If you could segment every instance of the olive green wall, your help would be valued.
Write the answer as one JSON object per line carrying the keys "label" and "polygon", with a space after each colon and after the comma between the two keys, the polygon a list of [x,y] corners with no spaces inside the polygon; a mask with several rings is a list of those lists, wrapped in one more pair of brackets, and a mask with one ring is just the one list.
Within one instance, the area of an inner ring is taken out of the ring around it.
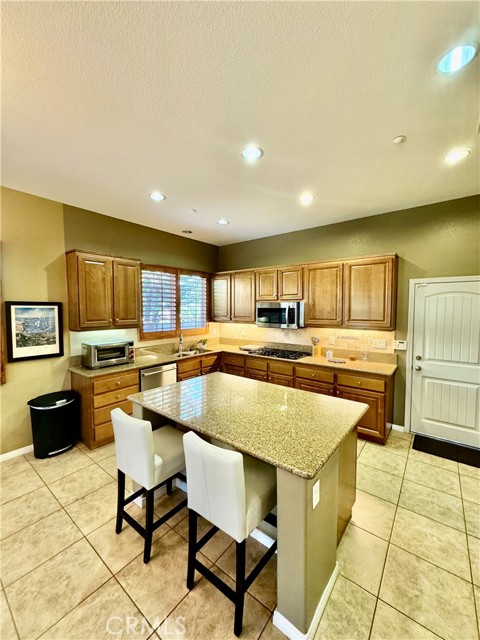
{"label": "olive green wall", "polygon": [[216,272],[218,265],[218,247],[133,223],[67,205],[64,204],[65,250],[78,249],[135,258],[145,263],[211,272]]}
{"label": "olive green wall", "polygon": [[[397,252],[399,259],[396,338],[405,340],[407,333],[409,280],[419,278],[464,275],[476,275],[480,273],[480,195],[466,198],[300,231],[221,247],[219,257],[219,270],[226,270],[259,267],[281,264],[292,264]],[[405,352],[399,352],[399,369],[396,377],[394,423],[404,425],[405,383]]]}
{"label": "olive green wall", "polygon": [[67,303],[66,265],[64,250],[63,208],[61,204],[17,191],[1,188],[2,287],[3,299],[8,301],[63,302],[65,356],[20,362],[8,363],[6,367],[6,383],[0,387],[1,409],[1,435],[0,452],[4,453],[25,447],[32,444],[30,417],[27,401],[43,394],[70,388],[68,329],[66,331]]}

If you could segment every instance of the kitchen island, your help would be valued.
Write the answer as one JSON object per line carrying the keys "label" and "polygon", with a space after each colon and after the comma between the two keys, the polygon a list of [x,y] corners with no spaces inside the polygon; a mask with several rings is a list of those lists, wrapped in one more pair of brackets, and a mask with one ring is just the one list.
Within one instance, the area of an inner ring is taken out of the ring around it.
{"label": "kitchen island", "polygon": [[336,552],[337,541],[350,517],[355,495],[356,441],[356,425],[368,408],[363,404],[237,377],[222,373],[213,373],[208,375],[128,396],[133,403],[133,416],[141,418],[155,413],[177,424],[224,443],[275,466],[277,470],[277,527],[278,547],[277,570],[277,608],[274,615],[274,624],[290,638],[312,637],[337,575]]}

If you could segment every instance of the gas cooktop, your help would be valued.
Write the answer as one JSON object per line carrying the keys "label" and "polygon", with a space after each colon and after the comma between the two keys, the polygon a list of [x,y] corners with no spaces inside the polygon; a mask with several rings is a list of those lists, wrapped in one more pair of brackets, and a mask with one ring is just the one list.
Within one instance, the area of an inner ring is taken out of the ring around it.
{"label": "gas cooktop", "polygon": [[310,355],[309,353],[300,351],[287,350],[281,349],[263,348],[255,350],[252,354],[276,358],[282,358],[292,360],[296,360]]}

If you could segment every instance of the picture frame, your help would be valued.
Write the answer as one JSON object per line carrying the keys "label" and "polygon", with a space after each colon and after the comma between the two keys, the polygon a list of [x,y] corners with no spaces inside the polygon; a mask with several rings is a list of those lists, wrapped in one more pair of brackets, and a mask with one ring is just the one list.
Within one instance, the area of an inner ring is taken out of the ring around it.
{"label": "picture frame", "polygon": [[7,351],[7,362],[16,362],[35,359],[57,357],[63,356],[64,352],[63,339],[63,319],[61,302],[51,302],[5,301],[5,320]]}

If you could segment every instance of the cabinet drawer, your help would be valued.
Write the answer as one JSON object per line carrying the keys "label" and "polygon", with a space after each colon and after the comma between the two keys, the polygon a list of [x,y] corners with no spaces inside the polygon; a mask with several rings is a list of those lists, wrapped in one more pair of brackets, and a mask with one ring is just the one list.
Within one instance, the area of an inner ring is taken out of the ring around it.
{"label": "cabinet drawer", "polygon": [[96,395],[117,389],[128,387],[138,384],[138,373],[136,370],[134,373],[101,379],[93,382],[93,393]]}
{"label": "cabinet drawer", "polygon": [[225,365],[231,365],[239,367],[243,367],[244,365],[245,360],[244,356],[233,354],[224,354],[223,357],[223,361]]}
{"label": "cabinet drawer", "polygon": [[385,391],[385,381],[376,379],[369,378],[365,378],[358,376],[349,375],[341,374],[337,374],[337,384],[339,385],[370,390],[370,391],[383,392]]}
{"label": "cabinet drawer", "polygon": [[138,392],[138,385],[130,386],[131,387],[124,388],[99,395],[93,397],[93,404],[94,410],[105,406],[115,404],[124,400],[131,394]]}
{"label": "cabinet drawer", "polygon": [[294,370],[294,365],[281,362],[275,362],[269,361],[269,372],[272,374],[279,374],[289,376],[293,376]]}
{"label": "cabinet drawer", "polygon": [[198,374],[200,373],[200,369],[201,365],[200,358],[191,358],[193,359],[180,360],[177,364],[177,375],[180,375],[184,373],[191,372],[198,370]]}
{"label": "cabinet drawer", "polygon": [[310,380],[315,380],[333,384],[334,380],[334,372],[326,371],[315,368],[300,367],[298,366],[294,369],[296,369],[296,377],[305,379]]}
{"label": "cabinet drawer", "polygon": [[96,427],[111,420],[111,410],[117,407],[121,408],[125,413],[130,414],[132,413],[132,401],[123,401],[109,406],[93,410],[93,423],[95,427]]}
{"label": "cabinet drawer", "polygon": [[247,369],[252,369],[258,371],[267,372],[268,364],[266,360],[262,360],[257,358],[247,357],[245,359],[245,365]]}
{"label": "cabinet drawer", "polygon": [[210,368],[214,366],[219,366],[220,364],[220,354],[212,354],[214,355],[202,356],[201,361],[202,372],[205,368]]}
{"label": "cabinet drawer", "polygon": [[97,442],[105,439],[114,437],[113,426],[112,421],[93,428],[93,438],[95,442]]}

